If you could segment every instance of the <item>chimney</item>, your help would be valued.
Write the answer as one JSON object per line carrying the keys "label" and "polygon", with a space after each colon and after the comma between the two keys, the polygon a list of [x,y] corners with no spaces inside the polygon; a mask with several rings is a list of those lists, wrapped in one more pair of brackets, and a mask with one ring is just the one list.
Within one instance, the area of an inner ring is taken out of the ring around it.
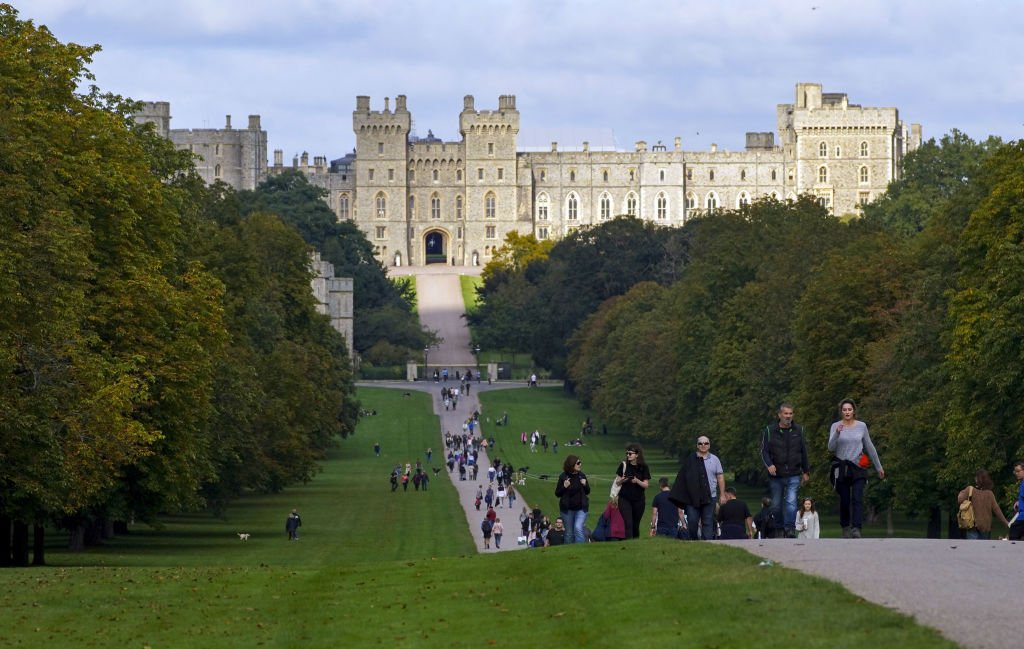
{"label": "chimney", "polygon": [[232,129],[231,122],[231,115],[229,114],[230,115],[226,115],[226,120],[225,129],[229,130]]}

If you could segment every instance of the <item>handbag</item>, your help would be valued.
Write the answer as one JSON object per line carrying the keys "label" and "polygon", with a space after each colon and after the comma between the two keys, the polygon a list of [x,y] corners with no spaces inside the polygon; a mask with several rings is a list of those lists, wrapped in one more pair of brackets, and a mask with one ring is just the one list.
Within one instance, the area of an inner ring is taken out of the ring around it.
{"label": "handbag", "polygon": [[[617,481],[614,477],[610,490],[610,499],[617,500],[621,489],[621,484],[617,482]],[[625,461],[622,461],[622,470],[623,476],[625,475],[626,465]]]}

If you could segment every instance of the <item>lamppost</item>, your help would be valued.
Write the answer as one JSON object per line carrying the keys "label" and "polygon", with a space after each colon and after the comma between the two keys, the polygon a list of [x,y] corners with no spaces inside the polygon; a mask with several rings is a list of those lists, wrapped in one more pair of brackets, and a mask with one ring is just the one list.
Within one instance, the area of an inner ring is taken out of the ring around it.
{"label": "lamppost", "polygon": [[476,367],[477,373],[476,371],[478,381],[479,383],[480,377],[480,368],[479,355],[481,350],[479,345],[474,346],[474,351],[476,362]]}
{"label": "lamppost", "polygon": [[429,355],[429,347],[425,347],[423,351],[424,351],[424,380],[429,380],[429,365],[428,361]]}

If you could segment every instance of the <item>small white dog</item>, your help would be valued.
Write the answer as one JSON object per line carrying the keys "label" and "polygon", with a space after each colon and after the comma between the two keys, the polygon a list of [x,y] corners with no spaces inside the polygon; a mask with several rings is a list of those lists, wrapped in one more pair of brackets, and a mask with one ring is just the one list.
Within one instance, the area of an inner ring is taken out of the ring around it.
{"label": "small white dog", "polygon": [[241,541],[248,541],[250,537],[250,533],[238,533],[238,536]]}

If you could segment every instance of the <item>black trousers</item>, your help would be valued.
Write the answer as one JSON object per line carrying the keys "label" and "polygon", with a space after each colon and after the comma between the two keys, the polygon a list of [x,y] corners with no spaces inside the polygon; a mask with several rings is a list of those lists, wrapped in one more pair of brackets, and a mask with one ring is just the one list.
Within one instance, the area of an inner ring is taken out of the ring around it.
{"label": "black trousers", "polygon": [[640,525],[645,509],[645,502],[643,498],[636,500],[627,499],[620,496],[619,501],[619,509],[624,521],[626,536],[628,538],[639,538],[640,534]]}

